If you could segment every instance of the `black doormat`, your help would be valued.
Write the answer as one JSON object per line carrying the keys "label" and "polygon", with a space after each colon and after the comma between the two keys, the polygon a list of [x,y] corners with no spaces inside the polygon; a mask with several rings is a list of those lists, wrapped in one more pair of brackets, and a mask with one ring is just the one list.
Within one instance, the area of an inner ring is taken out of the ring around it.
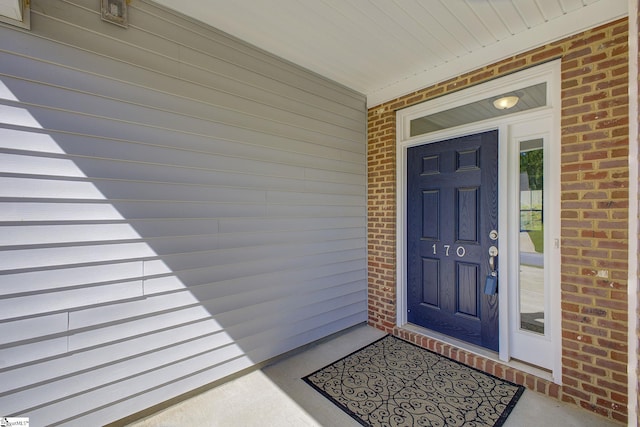
{"label": "black doormat", "polygon": [[387,334],[387,336],[303,378],[310,385],[363,425],[371,427],[388,426],[452,426],[497,427],[502,426],[523,392],[524,387],[500,379]]}

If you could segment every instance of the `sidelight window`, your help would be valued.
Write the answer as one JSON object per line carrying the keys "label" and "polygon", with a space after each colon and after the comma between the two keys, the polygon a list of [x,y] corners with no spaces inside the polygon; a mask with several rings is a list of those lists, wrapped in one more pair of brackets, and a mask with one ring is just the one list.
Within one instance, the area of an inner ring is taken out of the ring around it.
{"label": "sidelight window", "polygon": [[520,179],[519,204],[520,208],[519,255],[520,260],[519,273],[519,288],[520,328],[532,332],[544,334],[545,305],[544,274],[544,235],[543,208],[544,204],[543,181],[544,162],[543,149],[543,139],[535,139],[520,142],[520,154],[519,175]]}

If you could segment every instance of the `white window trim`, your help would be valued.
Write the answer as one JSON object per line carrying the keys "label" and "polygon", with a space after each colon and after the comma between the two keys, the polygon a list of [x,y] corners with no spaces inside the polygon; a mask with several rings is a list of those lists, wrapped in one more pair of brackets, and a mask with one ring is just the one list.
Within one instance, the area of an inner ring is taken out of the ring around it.
{"label": "white window trim", "polygon": [[16,26],[27,29],[30,29],[30,0],[0,0],[0,22]]}
{"label": "white window trim", "polygon": [[[508,159],[508,128],[509,124],[526,119],[552,115],[552,139],[557,152],[557,158],[560,159],[560,120],[561,92],[560,61],[556,60],[447,95],[396,112],[396,275],[397,298],[396,307],[396,322],[399,327],[415,328],[407,323],[406,266],[407,257],[406,250],[406,171],[407,149],[414,146],[450,139],[456,137],[497,129],[499,133],[499,159]],[[410,124],[411,120],[542,82],[547,82],[547,106],[531,110],[417,136],[410,136]],[[558,282],[550,294],[551,309],[557,319],[552,325],[552,336],[554,352],[552,373],[515,362],[510,362],[509,347],[508,303],[509,299],[506,288],[501,289],[501,297],[499,301],[500,319],[500,329],[499,334],[500,350],[498,354],[423,330],[417,331],[434,338],[443,340],[471,352],[500,361],[521,370],[526,370],[541,377],[561,384],[562,376],[561,315],[561,290]],[[499,162],[498,180],[499,212],[506,212],[508,205],[506,179],[508,175],[507,161]],[[548,205],[558,210],[552,214],[557,220],[552,234],[560,241],[560,200],[550,201]],[[503,254],[509,253],[508,238],[499,240],[499,252]],[[499,220],[499,230],[508,230],[507,215],[500,215]],[[508,277],[508,265],[501,265],[501,276]],[[553,274],[559,280],[559,264]]]}

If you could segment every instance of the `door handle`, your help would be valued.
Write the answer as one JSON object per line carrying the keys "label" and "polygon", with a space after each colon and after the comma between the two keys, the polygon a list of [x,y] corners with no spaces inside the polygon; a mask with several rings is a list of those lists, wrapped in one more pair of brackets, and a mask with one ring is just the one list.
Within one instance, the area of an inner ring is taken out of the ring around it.
{"label": "door handle", "polygon": [[489,249],[489,263],[490,273],[487,277],[485,283],[484,293],[487,295],[495,295],[497,292],[497,275],[495,263],[495,258],[498,254],[498,248],[492,245]]}
{"label": "door handle", "polygon": [[498,250],[496,246],[491,246],[489,249],[489,265],[491,273],[495,273],[496,272],[495,263],[495,258],[498,254]]}

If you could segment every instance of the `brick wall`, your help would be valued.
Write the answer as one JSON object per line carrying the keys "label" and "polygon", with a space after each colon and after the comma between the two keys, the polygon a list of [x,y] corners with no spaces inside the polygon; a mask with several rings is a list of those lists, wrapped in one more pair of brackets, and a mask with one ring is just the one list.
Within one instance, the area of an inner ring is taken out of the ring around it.
{"label": "brick wall", "polygon": [[[369,324],[491,373],[621,422],[627,422],[627,304],[628,120],[628,21],[623,19],[530,51],[413,93],[370,109],[368,120],[368,208]],[[414,104],[556,58],[562,59],[561,198],[562,256],[561,260],[563,387],[396,327],[395,186],[395,111]]]}

